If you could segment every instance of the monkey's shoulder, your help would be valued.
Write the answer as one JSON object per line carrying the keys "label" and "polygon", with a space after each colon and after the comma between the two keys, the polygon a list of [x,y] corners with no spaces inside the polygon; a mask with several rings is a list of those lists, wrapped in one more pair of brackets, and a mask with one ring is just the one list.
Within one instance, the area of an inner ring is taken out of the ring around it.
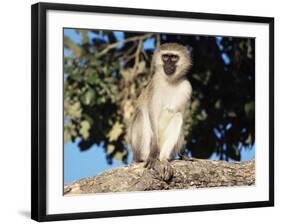
{"label": "monkey's shoulder", "polygon": [[180,87],[187,92],[191,94],[192,92],[192,87],[190,82],[186,79],[185,79],[180,83]]}
{"label": "monkey's shoulder", "polygon": [[174,93],[172,94],[176,94],[176,95],[185,97],[190,98],[192,93],[192,87],[189,81],[185,79],[186,80],[183,80],[179,83],[176,85],[174,85],[171,87],[171,91]]}

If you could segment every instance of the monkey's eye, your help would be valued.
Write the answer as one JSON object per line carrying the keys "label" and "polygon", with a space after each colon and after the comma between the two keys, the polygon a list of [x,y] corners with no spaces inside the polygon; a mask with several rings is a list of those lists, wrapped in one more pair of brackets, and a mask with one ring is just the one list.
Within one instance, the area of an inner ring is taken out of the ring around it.
{"label": "monkey's eye", "polygon": [[172,55],[171,57],[171,61],[175,62],[178,61],[179,58],[178,55]]}
{"label": "monkey's eye", "polygon": [[169,60],[169,56],[165,54],[163,55],[162,56],[162,60],[166,62],[167,61]]}

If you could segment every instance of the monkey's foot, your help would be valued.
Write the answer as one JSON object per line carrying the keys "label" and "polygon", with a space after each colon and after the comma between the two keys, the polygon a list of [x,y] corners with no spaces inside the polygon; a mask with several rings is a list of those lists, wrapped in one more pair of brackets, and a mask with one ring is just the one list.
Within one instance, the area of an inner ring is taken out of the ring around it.
{"label": "monkey's foot", "polygon": [[167,181],[171,179],[173,175],[173,169],[169,162],[167,161],[161,161],[157,160],[157,161],[154,165],[153,170],[154,170],[156,175],[162,180]]}
{"label": "monkey's foot", "polygon": [[149,169],[153,169],[157,161],[160,162],[158,160],[154,159],[149,159],[145,162],[144,167]]}

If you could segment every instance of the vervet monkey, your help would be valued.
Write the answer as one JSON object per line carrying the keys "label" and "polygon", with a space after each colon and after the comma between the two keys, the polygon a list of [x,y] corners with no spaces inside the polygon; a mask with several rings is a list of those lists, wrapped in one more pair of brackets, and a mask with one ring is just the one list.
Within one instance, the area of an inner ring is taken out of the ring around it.
{"label": "vervet monkey", "polygon": [[186,47],[176,43],[166,43],[157,48],[154,53],[152,59],[152,78],[147,86],[142,92],[137,101],[136,109],[129,128],[129,138],[133,153],[133,160],[136,162],[145,162],[145,167],[149,168],[162,167],[160,173],[162,178],[168,180],[171,176],[173,171],[169,163],[175,156],[177,152],[181,149],[183,140],[182,128],[183,122],[183,114],[190,102],[192,91],[191,83],[186,79],[186,74],[191,65],[190,53]]}

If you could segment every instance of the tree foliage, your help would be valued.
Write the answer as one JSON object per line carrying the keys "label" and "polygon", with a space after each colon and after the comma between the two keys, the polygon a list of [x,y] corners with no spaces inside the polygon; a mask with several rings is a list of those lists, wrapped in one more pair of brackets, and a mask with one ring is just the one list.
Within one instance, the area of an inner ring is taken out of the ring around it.
{"label": "tree foliage", "polygon": [[94,144],[103,143],[108,162],[111,163],[113,158],[126,162],[128,157],[127,128],[134,109],[137,97],[150,79],[150,61],[154,48],[160,44],[167,42],[176,42],[184,45],[188,45],[192,55],[193,65],[187,76],[193,87],[192,103],[189,112],[185,117],[184,125],[185,139],[185,148],[183,152],[199,158],[208,158],[215,152],[223,159],[241,160],[241,147],[252,147],[255,141],[254,111],[255,93],[255,44],[254,39],[247,38],[186,35],[122,32],[87,30],[74,30],[81,36],[81,41],[75,41],[68,36],[64,34],[64,142],[79,139],[79,146],[82,151],[88,149]]}

